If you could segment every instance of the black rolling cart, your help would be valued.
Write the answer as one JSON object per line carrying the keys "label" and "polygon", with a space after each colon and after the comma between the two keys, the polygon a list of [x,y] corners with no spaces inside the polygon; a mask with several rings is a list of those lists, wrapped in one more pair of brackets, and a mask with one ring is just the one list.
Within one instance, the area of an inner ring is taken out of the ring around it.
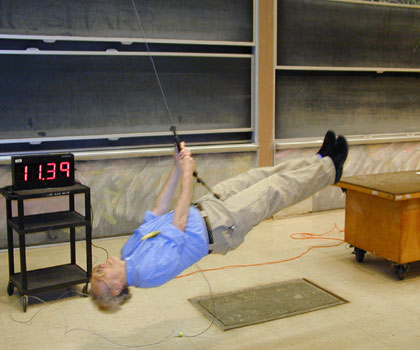
{"label": "black rolling cart", "polygon": [[[13,294],[14,288],[18,289],[19,293],[23,296],[22,301],[24,313],[26,312],[28,301],[28,295],[56,288],[61,288],[84,283],[83,292],[87,292],[87,287],[91,273],[92,263],[91,234],[91,217],[90,188],[82,184],[75,183],[71,186],[15,190],[12,185],[0,188],[0,192],[6,199],[7,230],[9,272],[9,279],[7,290],[9,296]],[[50,230],[62,229],[69,228],[70,234],[70,263],[36,270],[27,271],[26,260],[26,252],[25,235]],[[28,199],[44,198],[68,195],[69,209],[65,211],[54,212],[25,216],[24,209],[24,201]],[[76,264],[76,239],[75,231],[78,226],[85,227],[86,235],[86,271]],[[17,232],[19,239],[20,262],[21,272],[15,274],[14,259],[14,253],[13,230]],[[85,211],[84,216],[76,211],[74,198],[75,194],[84,194]],[[17,215],[12,214],[12,204],[15,200],[17,204]]]}

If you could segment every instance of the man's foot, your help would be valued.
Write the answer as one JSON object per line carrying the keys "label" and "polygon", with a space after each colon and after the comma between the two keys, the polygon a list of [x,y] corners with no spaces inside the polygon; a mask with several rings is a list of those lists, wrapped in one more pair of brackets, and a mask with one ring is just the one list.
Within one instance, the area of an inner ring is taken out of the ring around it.
{"label": "man's foot", "polygon": [[328,130],[326,134],[325,135],[323,143],[321,147],[317,153],[321,158],[329,155],[331,151],[332,151],[335,145],[336,140],[336,136],[334,132],[335,131]]}
{"label": "man's foot", "polygon": [[348,154],[348,145],[346,140],[344,136],[340,135],[339,135],[335,143],[334,147],[328,156],[330,156],[333,161],[336,171],[335,183],[337,183],[340,179],[342,175],[343,171],[343,166]]}

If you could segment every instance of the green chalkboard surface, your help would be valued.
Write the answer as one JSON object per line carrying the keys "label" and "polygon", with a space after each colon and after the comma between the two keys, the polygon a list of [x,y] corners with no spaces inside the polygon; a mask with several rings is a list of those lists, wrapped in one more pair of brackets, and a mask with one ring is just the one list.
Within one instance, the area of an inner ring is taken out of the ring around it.
{"label": "green chalkboard surface", "polygon": [[[0,5],[0,33],[5,34],[98,37],[111,37],[134,38],[142,37],[134,8],[131,0],[70,0],[1,0]],[[253,0],[135,0],[134,2],[140,17],[146,37],[168,39],[232,41],[253,42]]]}

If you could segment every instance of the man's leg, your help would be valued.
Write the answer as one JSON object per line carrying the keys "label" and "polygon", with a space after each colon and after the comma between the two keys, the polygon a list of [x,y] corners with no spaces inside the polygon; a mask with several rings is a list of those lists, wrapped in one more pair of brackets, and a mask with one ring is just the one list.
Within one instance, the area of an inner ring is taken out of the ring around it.
{"label": "man's leg", "polygon": [[275,213],[308,197],[330,184],[334,183],[336,171],[333,161],[330,157],[321,158],[313,157],[311,164],[301,168],[286,172],[277,172],[268,177],[233,195],[223,201],[217,200],[210,196],[203,198],[200,203],[206,212],[213,230],[214,244],[208,247],[215,253],[225,253],[238,247],[243,241],[247,233],[255,226]]}
{"label": "man's leg", "polygon": [[[269,167],[255,168],[219,183],[214,186],[213,190],[221,196],[222,200],[225,200],[231,196],[276,173],[281,172],[287,172],[305,167],[311,164],[313,160],[312,156],[307,158],[293,159],[285,161],[274,167]],[[329,129],[325,135],[323,143],[321,147],[317,152],[317,156],[321,158],[326,156],[333,150],[336,139],[335,133]]]}
{"label": "man's leg", "polygon": [[[333,148],[328,156],[322,158],[315,156],[304,160],[304,163],[309,162],[309,164],[298,169],[276,172],[261,179],[247,188],[242,189],[224,200],[220,201],[209,195],[201,198],[198,202],[204,207],[213,230],[214,242],[210,247],[214,253],[224,254],[238,247],[243,241],[247,233],[255,226],[275,213],[312,195],[325,187],[338,181],[342,173],[343,166],[348,152],[348,146],[344,137],[339,136]],[[278,170],[281,165],[273,168]]]}
{"label": "man's leg", "polygon": [[213,186],[213,191],[221,196],[221,200],[226,200],[230,197],[262,180],[278,172],[286,172],[305,167],[311,164],[315,156],[289,160],[272,167],[266,167],[254,168],[219,183]]}
{"label": "man's leg", "polygon": [[274,174],[235,194],[223,202],[225,206],[239,221],[240,230],[248,231],[268,217],[283,209],[299,202],[305,199],[329,185],[334,183],[336,172],[335,167],[331,158],[327,157],[321,159],[314,157],[311,165],[287,172],[279,172]]}

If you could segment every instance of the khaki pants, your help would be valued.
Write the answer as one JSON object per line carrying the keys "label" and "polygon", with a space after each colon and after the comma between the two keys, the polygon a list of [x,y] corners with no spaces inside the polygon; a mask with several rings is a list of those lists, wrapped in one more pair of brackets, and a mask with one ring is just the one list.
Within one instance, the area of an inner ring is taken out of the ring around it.
{"label": "khaki pants", "polygon": [[197,201],[203,208],[207,215],[213,232],[214,243],[208,246],[215,253],[224,254],[238,247],[243,241],[247,233],[256,225],[281,210],[305,199],[327,186],[334,183],[335,175],[335,168],[331,158],[325,157],[321,159],[317,156],[306,158],[289,160],[273,167],[256,168],[222,182],[213,187],[214,192],[220,194],[222,200],[218,200],[211,194],[206,195]]}

